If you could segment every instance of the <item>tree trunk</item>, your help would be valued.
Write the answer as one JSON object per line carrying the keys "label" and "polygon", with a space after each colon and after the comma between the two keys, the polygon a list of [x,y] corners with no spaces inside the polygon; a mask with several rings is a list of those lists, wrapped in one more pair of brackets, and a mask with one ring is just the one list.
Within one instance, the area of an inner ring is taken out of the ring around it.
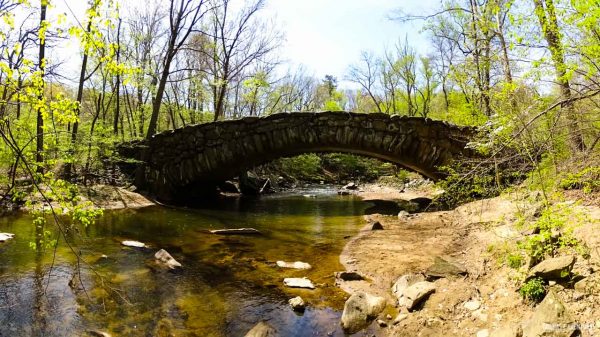
{"label": "tree trunk", "polygon": [[[43,110],[39,107],[37,111],[36,136],[36,151],[37,173],[44,173],[43,163],[44,157],[44,127]],[[44,101],[44,90],[45,86],[44,82],[45,70],[45,38],[40,38],[39,53],[39,66],[41,73],[41,86],[38,96],[39,101]],[[46,19],[47,1],[45,0],[41,0],[40,14],[40,32],[45,24]]]}
{"label": "tree trunk", "polygon": [[579,125],[578,118],[574,110],[574,103],[571,101],[572,97],[569,81],[567,77],[567,71],[558,23],[555,11],[553,0],[533,0],[535,7],[535,14],[537,15],[541,28],[550,50],[556,73],[557,79],[564,102],[560,107],[566,111],[567,118],[570,120],[570,141],[574,149],[581,151],[585,150],[585,145],[582,133]]}

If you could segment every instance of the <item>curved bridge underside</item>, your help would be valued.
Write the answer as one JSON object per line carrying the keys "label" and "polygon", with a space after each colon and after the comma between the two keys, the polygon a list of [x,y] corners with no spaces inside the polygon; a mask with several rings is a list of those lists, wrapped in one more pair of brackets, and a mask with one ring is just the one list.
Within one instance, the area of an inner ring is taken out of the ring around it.
{"label": "curved bridge underside", "polygon": [[262,118],[248,117],[238,120],[226,121],[195,125],[161,133],[147,140],[121,144],[118,150],[121,156],[142,161],[136,184],[162,200],[176,200],[203,186],[209,187],[236,176],[243,171],[279,158],[314,152],[340,152],[358,154],[391,162],[434,179],[442,177],[438,167],[447,163],[456,156],[473,154],[465,147],[474,134],[473,128],[459,127],[444,122],[427,119],[375,113],[367,114],[340,112],[322,112],[318,113],[281,113]]}

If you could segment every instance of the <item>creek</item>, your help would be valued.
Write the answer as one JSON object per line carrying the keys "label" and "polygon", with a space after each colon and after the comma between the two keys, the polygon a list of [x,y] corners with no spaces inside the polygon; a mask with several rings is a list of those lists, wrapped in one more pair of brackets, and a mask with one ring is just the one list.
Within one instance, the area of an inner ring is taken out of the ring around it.
{"label": "creek", "polygon": [[[81,251],[86,264],[79,265],[75,256],[63,240],[59,240],[58,248],[35,249],[36,230],[31,218],[23,214],[0,217],[0,232],[15,233],[14,239],[0,244],[0,336],[81,336],[90,330],[104,331],[116,336],[228,336],[241,337],[258,322],[264,320],[277,329],[281,336],[344,336],[338,323],[346,294],[335,286],[334,272],[343,270],[338,258],[346,241],[364,225],[363,213],[369,204],[353,196],[337,196],[334,189],[319,187],[256,198],[235,198],[204,205],[199,209],[176,209],[158,206],[106,212],[94,225],[69,227],[68,236]],[[154,262],[153,254],[162,247],[183,265],[182,270],[172,271],[161,268]],[[245,236],[237,235],[224,236],[211,234],[208,229],[251,227],[260,230],[262,235]],[[314,290],[284,288],[283,277],[308,277],[318,287]],[[309,262],[313,267],[309,270],[280,269],[275,264],[276,260]],[[309,305],[303,314],[296,313],[288,306],[287,300],[300,295]],[[136,240],[146,243],[150,248],[131,248],[120,245],[122,240]],[[58,238],[54,225],[44,229],[46,239]]]}

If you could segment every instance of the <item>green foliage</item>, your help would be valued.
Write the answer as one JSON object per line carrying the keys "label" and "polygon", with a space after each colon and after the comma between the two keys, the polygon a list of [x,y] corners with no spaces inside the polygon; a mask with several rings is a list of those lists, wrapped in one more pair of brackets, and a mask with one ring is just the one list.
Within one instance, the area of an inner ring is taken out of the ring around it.
{"label": "green foliage", "polygon": [[546,207],[542,212],[540,217],[530,226],[539,230],[539,233],[530,235],[525,239],[518,243],[518,247],[536,262],[548,256],[555,256],[560,250],[571,249],[577,251],[581,250],[579,241],[573,235],[573,227],[576,222],[577,216],[571,207],[561,204]]}
{"label": "green foliage", "polygon": [[519,269],[523,264],[524,263],[522,254],[517,253],[509,253],[506,258],[506,262],[509,267],[513,269]]}
{"label": "green foliage", "polygon": [[541,301],[544,297],[546,293],[546,289],[542,278],[536,277],[537,278],[532,278],[528,280],[519,288],[519,292],[523,298],[535,302]]}
{"label": "green foliage", "polygon": [[582,189],[584,193],[600,192],[600,166],[593,166],[585,169],[577,173],[570,173],[560,181],[559,186],[565,190],[576,189]]}
{"label": "green foliage", "polygon": [[286,175],[294,178],[295,179],[309,181],[318,181],[322,179],[321,164],[321,158],[316,154],[303,154],[298,156],[289,158],[283,158],[278,161],[282,171]]}

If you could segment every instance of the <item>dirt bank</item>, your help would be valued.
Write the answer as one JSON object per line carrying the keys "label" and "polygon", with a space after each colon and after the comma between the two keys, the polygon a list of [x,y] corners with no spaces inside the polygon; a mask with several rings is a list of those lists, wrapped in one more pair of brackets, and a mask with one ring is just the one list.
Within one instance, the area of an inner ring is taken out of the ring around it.
{"label": "dirt bank", "polygon": [[[420,213],[401,218],[377,214],[365,216],[366,222],[379,221],[385,230],[372,231],[368,225],[344,247],[340,260],[347,270],[359,272],[367,277],[368,281],[353,281],[341,282],[341,288],[350,293],[363,291],[385,297],[388,301],[388,309],[379,317],[388,322],[388,327],[379,328],[377,336],[474,336],[479,332],[482,336],[502,327],[514,327],[526,321],[535,309],[533,305],[523,301],[517,290],[519,285],[514,279],[514,271],[504,266],[495,254],[497,247],[501,247],[511,240],[517,240],[524,235],[513,226],[519,214],[530,212],[533,205],[517,201],[513,195],[469,203],[451,211]],[[412,273],[422,273],[433,264],[437,256],[467,269],[468,276],[444,277],[435,281],[436,292],[429,297],[420,309],[407,314],[407,318],[395,325],[383,316],[395,317],[400,312],[390,288],[401,275]],[[582,296],[571,288],[555,285],[559,296],[576,322],[585,328],[600,331],[600,309],[597,305],[598,295]],[[600,260],[599,208],[595,206],[579,206],[588,215],[587,223],[576,230],[576,234],[590,246],[593,256],[587,260],[579,258],[574,270],[585,276],[598,269]],[[357,194],[369,199],[409,199],[423,195],[423,191],[412,191],[387,193],[386,188],[369,186]],[[467,300],[477,304],[474,310],[464,307]],[[582,335],[590,335],[589,331]]]}

